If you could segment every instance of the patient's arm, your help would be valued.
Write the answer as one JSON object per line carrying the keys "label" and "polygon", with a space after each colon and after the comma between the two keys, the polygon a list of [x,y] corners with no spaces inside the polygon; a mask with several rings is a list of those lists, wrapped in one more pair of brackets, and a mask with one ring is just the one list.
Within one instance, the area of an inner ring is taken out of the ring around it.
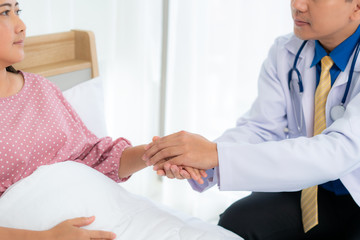
{"label": "patient's arm", "polygon": [[126,148],[123,152],[121,158],[120,157],[119,172],[119,176],[120,178],[124,178],[128,177],[132,174],[148,166],[146,164],[142,159],[142,157],[145,151],[144,149],[144,145],[140,145],[140,146]]}
{"label": "patient's arm", "polygon": [[26,230],[9,228],[0,227],[0,239],[3,240],[30,240],[35,239],[33,240],[40,239],[38,240],[45,239],[45,232],[35,231]]}
{"label": "patient's arm", "polygon": [[110,232],[102,231],[88,230],[80,228],[90,224],[95,220],[94,216],[89,218],[77,218],[64,221],[59,224],[53,228],[49,230],[45,231],[35,231],[19,229],[9,228],[0,227],[0,240],[81,240],[100,239],[111,240],[116,238],[115,234]]}
{"label": "patient's arm", "polygon": [[[138,171],[146,167],[147,167],[146,162],[142,158],[145,152],[145,145],[142,145],[134,147],[130,147],[124,150],[120,159],[119,170],[119,178],[125,178]],[[178,167],[173,165],[170,170],[170,165],[166,164],[164,169],[156,172],[160,175],[165,175],[170,178],[184,179],[188,179],[192,178],[200,184],[204,183],[203,182],[202,177],[206,177],[206,174],[204,170],[199,170],[194,168],[188,167]]]}

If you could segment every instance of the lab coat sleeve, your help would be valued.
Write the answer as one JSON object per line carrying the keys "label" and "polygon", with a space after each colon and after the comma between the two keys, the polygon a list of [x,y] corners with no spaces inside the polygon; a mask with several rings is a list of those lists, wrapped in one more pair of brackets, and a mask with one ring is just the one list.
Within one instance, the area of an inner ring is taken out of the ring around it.
{"label": "lab coat sleeve", "polygon": [[220,189],[225,190],[277,191],[294,191],[333,180],[341,178],[354,171],[360,167],[360,107],[360,96],[359,94],[352,99],[348,105],[344,116],[336,121],[321,134],[310,138],[302,137],[280,141],[271,141],[255,144],[248,143],[222,142],[218,143],[219,165],[219,175],[221,180]]}
{"label": "lab coat sleeve", "polygon": [[201,184],[200,184],[193,180],[192,179],[188,180],[189,183],[192,188],[193,189],[198,192],[203,192],[207,190],[213,186],[217,183],[217,172],[219,172],[214,170],[216,169],[210,169],[206,171],[207,175],[207,177],[203,179],[205,183]]}
{"label": "lab coat sleeve", "polygon": [[205,183],[201,184],[200,184],[193,180],[192,179],[188,180],[189,183],[193,189],[194,190],[199,192],[203,192],[207,190],[217,184],[218,182],[219,169],[216,167],[217,168],[207,170],[206,173],[207,173],[207,177],[203,179]]}

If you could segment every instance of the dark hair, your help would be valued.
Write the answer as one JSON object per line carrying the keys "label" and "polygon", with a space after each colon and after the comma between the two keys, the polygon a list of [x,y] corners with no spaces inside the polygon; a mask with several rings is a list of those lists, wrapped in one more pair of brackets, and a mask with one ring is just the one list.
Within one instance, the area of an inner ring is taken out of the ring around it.
{"label": "dark hair", "polygon": [[18,72],[13,66],[9,66],[5,68],[7,69],[6,70],[7,72],[18,73]]}

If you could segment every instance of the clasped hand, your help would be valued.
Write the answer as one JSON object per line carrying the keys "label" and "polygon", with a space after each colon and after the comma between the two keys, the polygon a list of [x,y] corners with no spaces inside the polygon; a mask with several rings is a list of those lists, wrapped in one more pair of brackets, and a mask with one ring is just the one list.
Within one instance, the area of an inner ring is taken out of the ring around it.
{"label": "clasped hand", "polygon": [[152,142],[145,146],[145,152],[143,156],[143,159],[146,163],[149,166],[153,165],[153,169],[157,171],[157,175],[166,176],[170,178],[185,179],[193,179],[200,184],[203,184],[203,180],[207,175],[205,171],[218,166],[217,144],[214,143],[199,135],[190,133],[183,131],[182,131],[163,137],[154,137]]}

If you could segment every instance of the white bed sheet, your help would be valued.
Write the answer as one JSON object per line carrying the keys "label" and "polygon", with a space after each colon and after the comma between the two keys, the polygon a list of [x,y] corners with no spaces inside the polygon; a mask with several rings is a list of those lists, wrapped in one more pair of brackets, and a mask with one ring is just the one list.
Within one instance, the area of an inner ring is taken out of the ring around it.
{"label": "white bed sheet", "polygon": [[95,222],[86,228],[91,229],[106,230],[116,232],[118,240],[202,240],[233,240],[242,238],[220,227],[191,217],[177,216],[157,206],[147,199],[130,193],[109,178],[84,164],[69,161],[41,167],[30,176],[18,182],[9,188],[0,199],[0,226],[39,230],[49,229],[65,219],[83,216],[96,216]]}

